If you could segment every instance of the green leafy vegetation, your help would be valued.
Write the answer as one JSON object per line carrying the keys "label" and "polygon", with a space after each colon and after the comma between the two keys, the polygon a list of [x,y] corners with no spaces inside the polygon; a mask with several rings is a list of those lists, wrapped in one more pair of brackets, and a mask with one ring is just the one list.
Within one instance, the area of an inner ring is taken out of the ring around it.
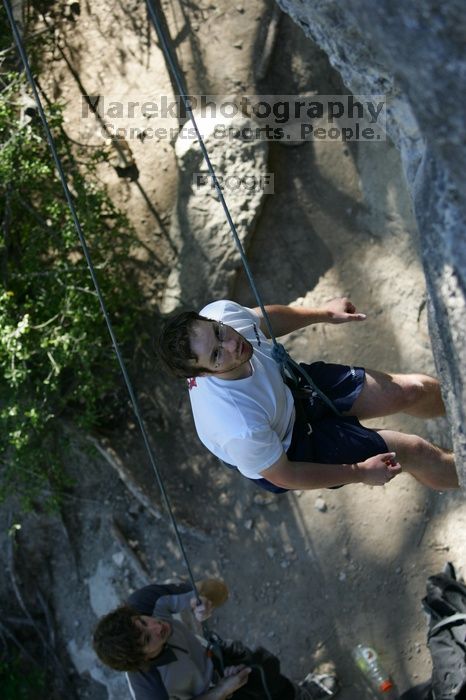
{"label": "green leafy vegetation", "polygon": [[[65,483],[63,463],[66,453],[66,440],[60,426],[63,417],[87,429],[99,426],[112,415],[115,407],[115,386],[121,386],[110,340],[79,242],[49,150],[41,122],[34,110],[24,110],[24,96],[29,93],[24,78],[18,71],[0,73],[0,224],[2,231],[0,246],[0,271],[2,286],[0,293],[0,500],[10,493],[18,494],[24,507],[29,507],[39,493],[49,492],[49,505],[56,499]],[[97,176],[97,165],[107,156],[104,151],[77,146],[71,142],[64,129],[62,107],[54,105],[47,108],[50,124],[103,292],[117,335],[124,344],[131,337],[135,316],[130,310],[136,299],[136,290],[126,263],[132,236],[131,228],[124,214],[116,208]]]}
{"label": "green leafy vegetation", "polygon": [[37,669],[25,668],[18,655],[12,655],[10,659],[5,659],[0,660],[0,686],[2,690],[2,700],[38,700],[46,696],[45,691],[45,674]]}

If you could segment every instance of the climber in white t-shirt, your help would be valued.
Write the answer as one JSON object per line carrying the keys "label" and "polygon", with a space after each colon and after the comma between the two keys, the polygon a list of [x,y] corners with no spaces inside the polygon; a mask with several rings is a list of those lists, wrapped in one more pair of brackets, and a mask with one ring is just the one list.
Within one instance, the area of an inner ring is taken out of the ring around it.
{"label": "climber in white t-shirt", "polygon": [[[271,356],[272,347],[259,309],[249,309],[227,300],[210,303],[199,313],[186,311],[167,321],[160,337],[159,354],[164,364],[174,375],[186,377],[197,432],[204,445],[221,460],[235,467],[244,475],[270,490],[305,489],[332,487],[359,482],[382,486],[401,472],[401,467],[427,486],[442,490],[459,486],[453,456],[420,437],[390,430],[372,430],[361,425],[359,420],[402,412],[426,418],[444,414],[444,407],[437,379],[421,374],[388,374],[363,368],[317,362],[304,366],[314,383],[333,403],[340,415],[336,415],[311,391],[303,406],[283,380],[279,366]],[[319,309],[273,305],[266,307],[274,333],[278,337],[314,323],[362,322],[366,319],[347,298],[336,298]]]}

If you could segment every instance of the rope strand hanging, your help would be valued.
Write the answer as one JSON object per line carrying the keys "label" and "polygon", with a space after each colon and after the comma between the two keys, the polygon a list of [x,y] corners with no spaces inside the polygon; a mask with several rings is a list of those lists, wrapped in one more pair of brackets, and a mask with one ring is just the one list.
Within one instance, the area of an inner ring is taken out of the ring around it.
{"label": "rope strand hanging", "polygon": [[292,359],[283,345],[278,342],[273,331],[271,322],[255,282],[243,247],[218,180],[193,112],[187,90],[184,83],[184,79],[179,70],[173,57],[168,38],[164,29],[158,9],[155,5],[154,0],[146,0],[147,8],[168,66],[181,98],[187,114],[193,126],[214,187],[221,205],[223,209],[250,285],[265,322],[269,336],[273,344],[272,355],[276,362],[281,365],[282,374],[286,369],[292,378],[301,375],[307,384],[335,414],[341,415],[334,404],[315,384],[309,376],[305,369]]}

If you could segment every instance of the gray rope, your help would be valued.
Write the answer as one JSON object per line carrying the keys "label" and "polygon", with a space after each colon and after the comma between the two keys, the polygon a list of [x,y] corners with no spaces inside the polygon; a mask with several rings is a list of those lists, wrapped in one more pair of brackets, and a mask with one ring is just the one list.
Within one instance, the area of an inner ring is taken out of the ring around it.
{"label": "gray rope", "polygon": [[335,414],[340,415],[333,403],[314,383],[305,370],[297,363],[293,361],[282,344],[278,343],[274,333],[270,319],[256,285],[243,247],[218,180],[203,139],[197,124],[183,78],[175,62],[158,10],[155,6],[154,0],[146,0],[147,8],[163,52],[188,116],[192,123],[194,129],[214,187],[223,209],[237,248],[250,285],[265,322],[269,336],[273,344],[273,350],[272,355],[276,362],[281,365],[283,375],[286,369],[295,382],[295,372],[302,375],[312,389]]}
{"label": "gray rope", "polygon": [[154,455],[142,417],[137,399],[119,347],[100,287],[87,244],[86,239],[78,219],[72,196],[69,189],[64,171],[48,123],[30,66],[28,58],[11,9],[10,0],[4,0],[4,4],[15,42],[34,96],[47,139],[59,176],[70,211],[84,254],[102,311],[128,392],[136,419],[139,426],[147,453],[158,483],[166,509],[172,524],[177,542],[186,566],[191,585],[199,603],[200,598],[191,568],[179,531],[163,481],[156,463]]}

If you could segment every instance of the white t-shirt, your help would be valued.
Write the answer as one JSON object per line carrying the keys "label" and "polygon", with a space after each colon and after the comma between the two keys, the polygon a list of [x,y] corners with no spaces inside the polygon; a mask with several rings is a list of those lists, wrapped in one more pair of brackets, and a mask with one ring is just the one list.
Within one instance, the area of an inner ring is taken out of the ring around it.
{"label": "white t-shirt", "polygon": [[261,478],[260,472],[272,465],[290,445],[295,413],[293,398],[291,392],[283,381],[279,366],[271,356],[272,344],[259,329],[260,320],[255,312],[232,301],[223,300],[209,304],[199,312],[207,318],[224,322],[245,337],[253,345],[253,354],[250,361],[252,369],[251,375],[243,379],[227,380],[212,376],[198,377],[188,380],[189,394],[197,433],[203,444],[220,459],[235,466],[248,478]]}

